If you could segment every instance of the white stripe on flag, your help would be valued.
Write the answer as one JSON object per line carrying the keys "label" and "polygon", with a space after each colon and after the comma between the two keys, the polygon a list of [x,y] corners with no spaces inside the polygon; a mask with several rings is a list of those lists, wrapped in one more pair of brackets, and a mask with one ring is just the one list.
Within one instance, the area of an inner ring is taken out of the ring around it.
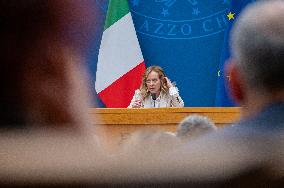
{"label": "white stripe on flag", "polygon": [[136,34],[131,15],[129,12],[127,15],[126,15],[104,31],[100,48],[99,52],[97,68],[95,88],[98,93],[105,89],[107,87],[126,73],[135,67],[144,60],[141,51]]}

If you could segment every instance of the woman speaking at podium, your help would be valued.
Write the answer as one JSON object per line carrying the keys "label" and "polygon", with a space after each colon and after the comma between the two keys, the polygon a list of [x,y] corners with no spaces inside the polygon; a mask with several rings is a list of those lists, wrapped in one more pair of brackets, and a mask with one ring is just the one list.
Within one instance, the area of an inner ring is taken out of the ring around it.
{"label": "woman speaking at podium", "polygon": [[177,87],[176,88],[172,82],[166,77],[164,72],[162,68],[158,66],[151,66],[146,69],[146,70],[142,78],[142,83],[140,87],[140,89],[136,90],[134,95],[128,108],[153,108],[174,107],[184,107],[184,103],[179,94]]}

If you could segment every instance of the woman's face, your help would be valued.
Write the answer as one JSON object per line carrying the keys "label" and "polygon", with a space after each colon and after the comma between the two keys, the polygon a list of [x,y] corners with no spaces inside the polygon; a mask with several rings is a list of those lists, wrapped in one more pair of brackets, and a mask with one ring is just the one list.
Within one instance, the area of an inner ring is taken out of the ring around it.
{"label": "woman's face", "polygon": [[159,76],[157,72],[153,71],[147,76],[146,82],[147,88],[150,92],[150,93],[154,93],[159,94],[161,87],[161,79],[160,81]]}

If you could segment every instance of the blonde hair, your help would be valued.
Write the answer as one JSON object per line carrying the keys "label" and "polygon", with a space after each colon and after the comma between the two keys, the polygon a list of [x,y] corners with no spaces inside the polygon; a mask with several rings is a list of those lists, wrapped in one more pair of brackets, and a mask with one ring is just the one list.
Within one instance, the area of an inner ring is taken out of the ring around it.
{"label": "blonde hair", "polygon": [[169,89],[165,81],[164,80],[165,75],[164,70],[159,66],[155,66],[155,65],[147,68],[142,78],[142,82],[140,88],[140,93],[142,97],[143,101],[148,95],[149,97],[150,93],[148,90],[146,82],[147,78],[150,73],[154,71],[154,72],[158,73],[159,78],[161,82],[161,86],[160,90],[163,92],[167,93]]}

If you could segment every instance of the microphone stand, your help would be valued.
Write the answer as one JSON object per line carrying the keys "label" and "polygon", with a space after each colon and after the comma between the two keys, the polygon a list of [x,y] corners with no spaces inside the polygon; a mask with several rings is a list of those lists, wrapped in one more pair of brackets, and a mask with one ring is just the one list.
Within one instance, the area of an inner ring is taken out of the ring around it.
{"label": "microphone stand", "polygon": [[156,97],[156,93],[151,93],[151,96],[154,102],[154,109],[155,107],[155,102],[157,95]]}

